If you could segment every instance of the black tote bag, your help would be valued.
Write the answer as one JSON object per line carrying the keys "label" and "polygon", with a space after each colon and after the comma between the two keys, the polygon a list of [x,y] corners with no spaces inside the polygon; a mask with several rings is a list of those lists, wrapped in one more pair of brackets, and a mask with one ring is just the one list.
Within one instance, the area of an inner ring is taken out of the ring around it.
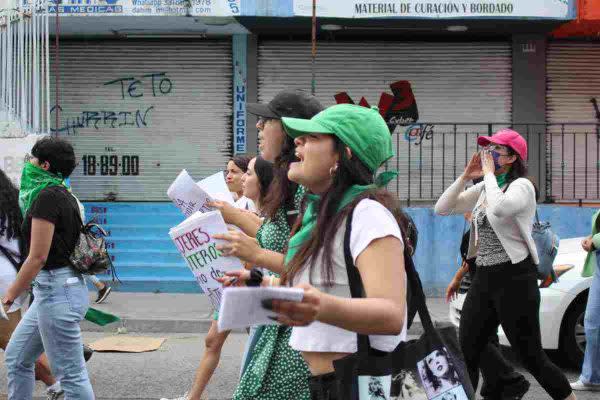
{"label": "black tote bag", "polygon": [[[412,297],[424,328],[424,334],[418,339],[400,343],[392,353],[385,353],[371,348],[368,336],[358,334],[358,352],[334,362],[338,399],[353,400],[469,400],[476,398],[458,344],[456,330],[453,326],[435,329],[426,305],[425,298],[421,282],[411,257],[405,254],[405,266],[407,277],[407,284],[413,292]],[[349,246],[352,220],[352,212],[348,217],[344,242],[344,252],[352,298],[362,298],[364,291],[358,270],[354,265]]]}

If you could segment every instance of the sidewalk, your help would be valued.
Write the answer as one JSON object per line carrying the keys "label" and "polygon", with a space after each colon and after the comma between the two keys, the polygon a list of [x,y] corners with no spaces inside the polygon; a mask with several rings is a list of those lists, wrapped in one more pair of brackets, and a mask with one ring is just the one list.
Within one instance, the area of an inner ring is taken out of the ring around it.
{"label": "sidewalk", "polygon": [[[119,328],[125,327],[128,332],[141,332],[150,333],[154,332],[169,333],[204,333],[208,331],[212,320],[212,309],[206,296],[198,294],[141,293],[134,293],[113,291],[103,305],[90,304],[95,308],[119,316],[122,321],[101,327],[86,321],[82,322],[82,329],[86,331],[99,332],[99,331],[114,332]],[[448,315],[448,307],[443,298],[431,298],[427,300],[429,310],[433,320],[440,323],[450,323]],[[409,332],[412,336],[422,334],[422,326],[417,315]],[[95,296],[95,292],[90,292],[90,296]],[[91,303],[94,298],[90,297]]]}

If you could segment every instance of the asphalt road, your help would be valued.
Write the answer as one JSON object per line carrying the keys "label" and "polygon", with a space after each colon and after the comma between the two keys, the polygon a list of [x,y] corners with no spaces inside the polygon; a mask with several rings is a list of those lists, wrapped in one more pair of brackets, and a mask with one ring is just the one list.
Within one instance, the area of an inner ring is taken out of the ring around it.
{"label": "asphalt road", "polygon": [[[127,400],[138,399],[159,399],[163,397],[173,397],[182,395],[189,386],[198,363],[204,346],[204,334],[160,334],[152,333],[147,336],[168,338],[158,351],[138,354],[124,353],[96,353],[88,363],[88,368],[98,400],[119,399]],[[240,361],[247,335],[238,333],[230,335],[224,347],[220,364],[206,392],[206,399],[215,400],[230,399],[238,379]],[[526,373],[533,386],[523,399],[530,400],[551,399],[533,378]],[[0,353],[0,399],[6,394],[6,371],[3,360],[3,353]],[[106,333],[84,332],[84,340],[89,343],[107,335]],[[589,400],[600,398],[599,393],[578,393],[578,399]],[[577,380],[578,371],[561,365],[570,380]],[[38,383],[35,398],[43,398],[43,385]]]}

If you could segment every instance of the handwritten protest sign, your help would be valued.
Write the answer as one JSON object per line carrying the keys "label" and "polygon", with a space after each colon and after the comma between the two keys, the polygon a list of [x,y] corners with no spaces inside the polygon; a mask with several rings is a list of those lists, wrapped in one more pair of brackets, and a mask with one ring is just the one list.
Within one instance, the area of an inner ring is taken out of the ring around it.
{"label": "handwritten protest sign", "polygon": [[219,244],[224,243],[224,241],[214,239],[213,235],[221,233],[227,233],[227,228],[220,211],[203,212],[197,212],[176,227],[171,228],[169,235],[194,275],[203,292],[208,295],[214,310],[219,310],[223,287],[216,279],[224,276],[225,272],[243,269],[240,260],[234,257],[226,257],[215,248]]}
{"label": "handwritten protest sign", "polygon": [[197,184],[194,181],[185,169],[181,171],[181,172],[166,192],[168,196],[173,202],[183,213],[186,217],[190,217],[193,214],[198,211],[204,212],[213,211],[213,208],[207,206],[206,203],[213,200],[211,196]]}

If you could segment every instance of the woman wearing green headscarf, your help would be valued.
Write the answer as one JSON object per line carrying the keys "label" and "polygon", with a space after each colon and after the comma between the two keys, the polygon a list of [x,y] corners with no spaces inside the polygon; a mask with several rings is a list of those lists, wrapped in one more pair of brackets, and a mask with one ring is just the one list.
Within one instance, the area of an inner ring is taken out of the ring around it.
{"label": "woman wearing green headscarf", "polygon": [[73,147],[62,139],[45,137],[36,143],[31,152],[33,156],[23,169],[19,202],[24,219],[22,231],[28,255],[15,280],[2,299],[3,306],[8,306],[33,284],[34,300],[15,330],[6,349],[5,358],[8,374],[8,396],[11,400],[32,399],[34,387],[34,365],[37,358],[45,351],[55,376],[59,376],[66,399],[92,400],[94,396],[85,365],[79,324],[88,309],[89,300],[83,276],[70,266],[69,257],[79,237],[81,225],[77,202],[62,181],[70,176],[76,165]]}
{"label": "woman wearing green headscarf", "polygon": [[[282,283],[304,289],[303,301],[297,303],[272,300],[265,302],[263,306],[276,312],[280,323],[293,327],[290,339],[290,346],[301,353],[310,370],[311,399],[338,399],[335,387],[333,362],[357,351],[357,333],[369,335],[371,347],[382,352],[392,352],[406,337],[406,278],[403,259],[404,244],[400,228],[390,209],[397,211],[397,199],[381,188],[392,176],[386,174],[375,179],[374,174],[383,163],[393,156],[389,129],[377,110],[353,105],[338,105],[326,109],[310,120],[283,118],[283,124],[288,134],[295,138],[296,153],[300,161],[291,164],[288,177],[308,189],[306,209],[301,216],[301,225],[289,241]],[[352,260],[360,275],[365,291],[365,298],[350,298],[343,243],[347,220],[351,215],[352,219],[349,249]],[[256,281],[256,274],[236,270],[221,280],[227,285],[232,275],[244,283]],[[260,285],[279,284],[278,280],[263,278]]]}

